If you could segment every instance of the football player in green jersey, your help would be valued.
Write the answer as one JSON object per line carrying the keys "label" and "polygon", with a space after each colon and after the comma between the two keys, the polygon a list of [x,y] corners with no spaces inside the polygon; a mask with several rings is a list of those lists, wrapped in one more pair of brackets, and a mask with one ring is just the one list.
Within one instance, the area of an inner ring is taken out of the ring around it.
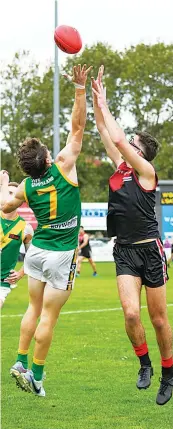
{"label": "football player in green jersey", "polygon": [[[19,271],[15,271],[15,267],[18,259],[21,244],[24,243],[26,252],[28,250],[33,234],[33,230],[31,225],[27,223],[24,219],[17,214],[15,209],[14,211],[8,214],[1,213],[0,237],[1,241],[1,271],[0,294],[0,309],[3,306],[6,299],[15,283],[19,280],[24,276],[24,271],[23,266]],[[8,184],[8,198],[9,202],[14,197],[18,187],[18,185],[15,181]],[[9,179],[7,175],[7,184]]]}
{"label": "football player in green jersey", "polygon": [[[25,259],[24,268],[29,277],[29,293],[30,299],[29,306],[22,320],[17,361],[11,369],[11,375],[15,377],[21,388],[40,396],[45,396],[43,385],[43,370],[46,357],[52,340],[53,330],[62,307],[70,296],[74,281],[78,241],[78,234],[80,226],[81,207],[76,168],[76,161],[81,151],[82,141],[86,120],[86,97],[85,86],[88,74],[91,68],[86,69],[86,64],[82,67],[79,65],[74,67],[72,80],[75,87],[75,99],[72,114],[72,124],[65,148],[60,151],[53,164],[48,148],[35,138],[29,138],[21,146],[19,150],[19,162],[24,172],[29,176],[20,186],[14,200],[9,203],[3,205],[4,212],[8,213],[20,206],[26,200],[34,213],[38,222],[38,226],[34,234],[33,240]],[[27,370],[27,356],[30,343],[33,335],[35,339],[35,344],[32,370]],[[5,203],[5,185],[2,194]],[[40,315],[40,321],[37,327],[37,320]]]}

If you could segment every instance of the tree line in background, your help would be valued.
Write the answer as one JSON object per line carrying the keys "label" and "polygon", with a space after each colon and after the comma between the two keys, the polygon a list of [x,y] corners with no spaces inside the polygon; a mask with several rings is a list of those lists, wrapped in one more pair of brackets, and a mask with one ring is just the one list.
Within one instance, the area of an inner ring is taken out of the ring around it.
{"label": "tree line in background", "polygon": [[[74,64],[79,63],[93,66],[92,74],[96,77],[99,66],[104,63],[105,69],[104,83],[107,89],[107,97],[110,109],[113,115],[120,120],[121,125],[125,120],[135,124],[130,128],[124,129],[128,135],[133,134],[136,128],[146,130],[155,136],[160,141],[160,151],[154,163],[159,179],[173,179],[173,173],[173,44],[167,45],[160,43],[153,45],[140,44],[121,52],[115,51],[108,46],[99,43],[90,47],[86,47],[81,55],[67,57],[66,63],[63,69],[69,72]],[[11,180],[21,181],[23,175],[18,166],[16,156],[19,143],[29,136],[37,137],[52,150],[53,146],[53,64],[50,64],[40,75],[39,64],[32,62],[29,52],[15,53],[13,61],[1,72],[2,90],[2,129],[5,147],[2,151],[2,168],[9,171]],[[104,148],[96,128],[93,114],[90,82],[88,78],[87,89],[87,101],[88,109],[87,122],[83,142],[83,149],[78,161],[78,174],[82,201],[107,201],[107,180],[114,170],[113,165],[106,160]],[[65,81],[60,73],[60,136],[61,148],[65,144],[69,128],[69,120],[74,99],[74,86]]]}

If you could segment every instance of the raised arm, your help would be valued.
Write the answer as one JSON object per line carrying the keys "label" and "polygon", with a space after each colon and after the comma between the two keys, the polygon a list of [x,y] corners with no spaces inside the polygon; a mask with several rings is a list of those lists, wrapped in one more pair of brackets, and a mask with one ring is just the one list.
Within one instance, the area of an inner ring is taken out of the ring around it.
{"label": "raised arm", "polygon": [[55,160],[58,165],[63,168],[63,170],[67,175],[71,171],[74,166],[79,155],[82,147],[82,140],[86,122],[86,95],[85,86],[88,74],[91,69],[90,66],[87,70],[85,65],[82,67],[82,69],[80,65],[73,67],[73,75],[72,80],[74,84],[75,88],[75,98],[73,107],[72,112],[71,126],[71,130],[68,137],[66,146],[60,151]]}
{"label": "raised arm", "polygon": [[[98,131],[100,135],[101,139],[103,143],[108,156],[114,163],[117,167],[121,164],[122,160],[122,158],[121,154],[115,145],[112,141],[106,126],[102,111],[98,105],[97,95],[93,92],[93,104],[94,114]],[[96,86],[97,81],[100,85],[102,82],[102,78],[104,70],[104,66],[100,66],[99,70],[96,82],[95,82],[94,78],[91,78],[92,82],[92,89],[93,87],[96,91],[97,89],[97,84]]]}
{"label": "raised arm", "polygon": [[134,148],[129,143],[126,138],[124,131],[121,129],[116,121],[113,117],[109,109],[104,96],[104,91],[102,85],[97,83],[97,89],[93,88],[94,93],[97,97],[98,105],[103,115],[106,127],[112,141],[116,146],[119,151],[125,159],[138,173],[140,175],[147,179],[155,178],[155,172],[153,167],[148,161],[137,153],[141,151],[136,152]]}

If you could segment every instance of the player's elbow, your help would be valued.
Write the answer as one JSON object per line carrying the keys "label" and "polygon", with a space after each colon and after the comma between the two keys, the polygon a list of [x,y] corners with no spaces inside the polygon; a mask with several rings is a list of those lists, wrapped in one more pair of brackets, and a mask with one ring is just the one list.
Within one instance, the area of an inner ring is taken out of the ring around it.
{"label": "player's elbow", "polygon": [[83,117],[82,119],[81,117],[79,121],[72,121],[72,133],[75,134],[83,132],[86,124],[86,117]]}
{"label": "player's elbow", "polygon": [[11,207],[7,204],[2,204],[1,209],[4,214],[7,214],[11,212],[12,211]]}
{"label": "player's elbow", "polygon": [[74,154],[76,158],[79,154],[80,154],[82,146],[82,141],[80,140],[81,141],[76,141],[72,143],[72,148],[73,156]]}
{"label": "player's elbow", "polygon": [[111,137],[112,142],[116,145],[117,148],[121,147],[121,146],[125,140],[125,135],[124,131],[120,129],[121,130],[118,130],[115,134],[114,133]]}
{"label": "player's elbow", "polygon": [[80,125],[82,126],[80,126],[75,130],[76,131],[72,130],[72,141],[77,142],[77,143],[82,141],[84,130],[84,126]]}

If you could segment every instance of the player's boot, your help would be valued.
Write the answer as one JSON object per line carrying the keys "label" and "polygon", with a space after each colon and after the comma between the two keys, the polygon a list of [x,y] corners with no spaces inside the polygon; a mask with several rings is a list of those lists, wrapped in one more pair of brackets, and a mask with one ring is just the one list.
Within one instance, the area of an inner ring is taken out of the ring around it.
{"label": "player's boot", "polygon": [[76,272],[76,277],[80,277],[80,273],[78,272]]}
{"label": "player's boot", "polygon": [[146,389],[150,386],[151,382],[151,378],[153,375],[153,368],[150,366],[141,366],[141,367],[138,373],[139,377],[138,378],[137,383],[136,385],[138,389]]}
{"label": "player's boot", "polygon": [[160,378],[160,387],[158,391],[158,393],[156,399],[156,403],[159,405],[163,405],[165,404],[171,399],[173,390],[173,377],[169,379]]}
{"label": "player's boot", "polygon": [[93,272],[93,277],[97,277],[98,276],[97,272]]}
{"label": "player's boot", "polygon": [[32,370],[27,370],[27,372],[23,373],[20,374],[20,377],[18,377],[18,385],[21,389],[26,391],[26,392],[35,394],[36,396],[40,396],[44,397],[46,395],[43,386],[43,380],[39,381],[34,380],[34,376]]}
{"label": "player's boot", "polygon": [[26,373],[27,371],[28,370],[24,368],[22,362],[18,361],[11,367],[10,371],[10,375],[16,379],[17,381],[17,379],[21,373]]}

